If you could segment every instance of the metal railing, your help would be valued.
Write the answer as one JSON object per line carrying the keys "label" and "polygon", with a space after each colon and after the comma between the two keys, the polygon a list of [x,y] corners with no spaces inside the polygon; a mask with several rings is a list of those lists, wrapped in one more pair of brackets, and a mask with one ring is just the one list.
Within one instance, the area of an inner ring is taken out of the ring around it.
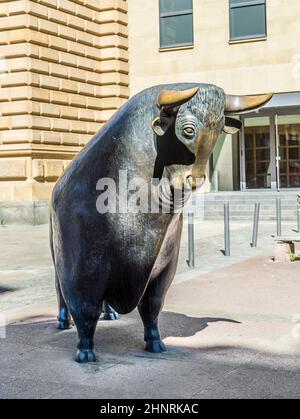
{"label": "metal railing", "polygon": [[[194,220],[194,213],[190,212],[188,214],[188,256],[187,263],[189,267],[193,269],[195,266],[195,243]],[[231,243],[230,220],[230,202],[226,201],[224,204],[224,250],[223,252],[224,256],[229,257],[231,256]],[[260,201],[255,203],[253,220],[252,237],[250,244],[252,248],[256,248],[258,244],[260,213],[261,205]],[[282,202],[281,198],[276,198],[276,232],[278,237],[282,236]],[[300,193],[297,196],[297,230],[293,230],[300,234]]]}

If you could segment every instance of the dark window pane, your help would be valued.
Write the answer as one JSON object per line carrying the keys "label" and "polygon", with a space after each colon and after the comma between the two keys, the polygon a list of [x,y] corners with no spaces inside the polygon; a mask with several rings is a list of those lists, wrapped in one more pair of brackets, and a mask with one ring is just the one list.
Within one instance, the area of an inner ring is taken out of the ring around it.
{"label": "dark window pane", "polygon": [[281,175],[280,178],[280,185],[282,188],[286,188],[288,186],[287,183],[287,176],[285,175]]}
{"label": "dark window pane", "polygon": [[299,137],[298,134],[289,134],[289,145],[298,145],[299,141]]}
{"label": "dark window pane", "polygon": [[266,161],[270,160],[270,150],[269,148],[267,149],[256,149],[256,159],[262,161]]}
{"label": "dark window pane", "polygon": [[[288,116],[279,116],[279,121],[278,130],[279,134],[280,142],[285,144],[285,146],[280,148],[285,150],[284,155],[281,151],[280,154],[282,157],[280,164],[280,175],[281,187],[300,187],[300,131],[299,116],[290,115]],[[294,121],[294,123],[289,123],[289,121]]]}
{"label": "dark window pane", "polygon": [[190,13],[190,15],[185,15],[161,18],[161,33],[160,35],[161,47],[173,46],[176,45],[188,45],[193,43],[193,17]]}
{"label": "dark window pane", "polygon": [[270,166],[269,162],[265,163],[257,163],[257,174],[262,175],[269,174],[270,170]]}
{"label": "dark window pane", "polygon": [[300,181],[300,175],[298,174],[294,174],[296,175],[291,175],[290,187],[299,187]]}
{"label": "dark window pane", "polygon": [[240,38],[246,38],[257,37],[266,35],[265,7],[265,5],[257,5],[253,6],[248,6],[237,8],[231,8],[230,13],[230,18],[231,22],[230,29],[230,33],[231,39]]}
{"label": "dark window pane", "polygon": [[252,149],[247,149],[245,150],[246,160],[249,161],[253,161],[254,159],[254,150]]}
{"label": "dark window pane", "polygon": [[270,142],[270,139],[269,134],[262,133],[260,134],[256,134],[256,147],[260,147],[269,146]]}
{"label": "dark window pane", "polygon": [[279,148],[279,153],[281,160],[286,160],[286,148],[282,147]]}
{"label": "dark window pane", "polygon": [[240,4],[245,3],[251,3],[249,2],[256,3],[265,3],[265,0],[230,0],[230,4],[231,6]]}
{"label": "dark window pane", "polygon": [[177,12],[187,10],[191,10],[192,8],[192,0],[160,0],[160,12],[163,13]]}
{"label": "dark window pane", "polygon": [[297,173],[299,173],[300,171],[300,166],[299,161],[295,162],[291,162],[290,165],[290,171]]}
{"label": "dark window pane", "polygon": [[257,118],[257,122],[253,118],[250,125],[250,120],[246,119],[245,136],[245,145],[246,149],[245,152],[246,174],[246,184],[248,189],[263,188],[270,188],[271,184],[271,177],[270,170],[271,172],[270,159],[270,139],[269,128],[270,127],[258,124],[262,123],[261,118]]}
{"label": "dark window pane", "polygon": [[[245,143],[247,148],[252,148],[253,146],[253,136],[251,132],[251,134],[247,134],[245,131]],[[247,128],[244,130],[247,131]]]}
{"label": "dark window pane", "polygon": [[281,136],[280,134],[280,145],[285,146],[286,144],[286,136],[282,134]]}
{"label": "dark window pane", "polygon": [[298,148],[292,147],[294,148],[289,148],[289,159],[292,160],[294,159],[299,160],[299,148]]}

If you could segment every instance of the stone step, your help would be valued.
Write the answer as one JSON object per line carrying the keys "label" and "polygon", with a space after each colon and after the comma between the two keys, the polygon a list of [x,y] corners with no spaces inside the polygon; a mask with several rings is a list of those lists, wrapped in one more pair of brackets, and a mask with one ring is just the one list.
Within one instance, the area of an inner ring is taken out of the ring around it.
{"label": "stone step", "polygon": [[[249,213],[253,213],[254,211],[254,207],[246,208],[248,207],[243,208],[239,207],[235,207],[232,205],[233,206],[229,206],[230,210],[230,212]],[[205,206],[204,209],[205,212],[224,212],[223,206],[217,207],[213,207]],[[276,213],[276,208],[263,208],[261,205],[260,209],[260,213]],[[282,208],[281,211],[283,213],[287,213],[292,214],[297,213],[297,209]]]}
{"label": "stone step", "polygon": [[246,202],[257,201],[255,200],[262,201],[274,201],[278,198],[284,201],[297,202],[297,193],[289,194],[285,195],[279,194],[252,194],[245,194],[240,192],[236,194],[224,194],[220,193],[219,195],[213,194],[201,194],[204,199],[208,201],[224,201],[228,200],[233,201],[233,200]]}
{"label": "stone step", "polygon": [[229,201],[230,207],[230,216],[232,220],[253,220],[255,203],[260,203],[260,220],[276,220],[276,199],[281,198],[281,205],[282,221],[297,221],[297,191],[287,192],[261,192],[257,193],[251,192],[230,192],[208,193],[196,196],[199,212],[196,217],[204,214],[204,219],[212,220],[215,219],[223,219],[224,215],[224,203]]}

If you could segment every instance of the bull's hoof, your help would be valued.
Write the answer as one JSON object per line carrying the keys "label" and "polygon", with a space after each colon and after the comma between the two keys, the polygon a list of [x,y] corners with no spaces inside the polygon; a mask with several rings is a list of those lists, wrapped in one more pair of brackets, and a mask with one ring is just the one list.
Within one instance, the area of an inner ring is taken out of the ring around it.
{"label": "bull's hoof", "polygon": [[104,313],[103,319],[106,320],[110,321],[113,320],[117,320],[119,319],[119,315],[118,313],[114,311],[115,312],[108,312]]}
{"label": "bull's hoof", "polygon": [[112,307],[107,304],[104,310],[104,314],[103,319],[106,320],[110,321],[113,320],[117,320],[119,319],[119,315]]}
{"label": "bull's hoof", "polygon": [[75,362],[82,363],[95,362],[96,360],[96,358],[94,352],[90,349],[81,349],[77,351],[75,360],[77,361]]}
{"label": "bull's hoof", "polygon": [[71,324],[69,320],[58,320],[58,324],[57,328],[60,330],[66,330],[71,328]]}
{"label": "bull's hoof", "polygon": [[68,311],[65,307],[61,307],[58,313],[57,319],[58,321],[58,329],[63,330],[69,329],[71,326],[71,316],[70,316]]}
{"label": "bull's hoof", "polygon": [[147,342],[146,340],[145,350],[152,353],[159,353],[167,351],[167,349],[164,343],[160,340],[148,340]]}

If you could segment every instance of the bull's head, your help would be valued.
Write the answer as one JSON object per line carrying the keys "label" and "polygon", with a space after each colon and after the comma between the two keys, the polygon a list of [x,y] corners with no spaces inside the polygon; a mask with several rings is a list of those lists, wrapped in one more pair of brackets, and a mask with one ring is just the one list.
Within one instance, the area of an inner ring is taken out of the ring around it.
{"label": "bull's head", "polygon": [[178,142],[182,143],[193,158],[183,165],[181,163],[165,165],[164,170],[174,188],[196,187],[196,179],[200,179],[204,182],[207,163],[212,153],[217,140],[222,131],[231,134],[236,133],[241,127],[241,122],[229,116],[246,113],[257,109],[264,105],[272,98],[273,94],[266,94],[251,96],[238,96],[226,95],[221,88],[211,85],[204,85],[183,91],[177,90],[165,90],[160,92],[157,98],[157,105],[161,114],[153,121],[152,126],[155,133],[162,139],[166,138],[170,143],[170,134]]}

